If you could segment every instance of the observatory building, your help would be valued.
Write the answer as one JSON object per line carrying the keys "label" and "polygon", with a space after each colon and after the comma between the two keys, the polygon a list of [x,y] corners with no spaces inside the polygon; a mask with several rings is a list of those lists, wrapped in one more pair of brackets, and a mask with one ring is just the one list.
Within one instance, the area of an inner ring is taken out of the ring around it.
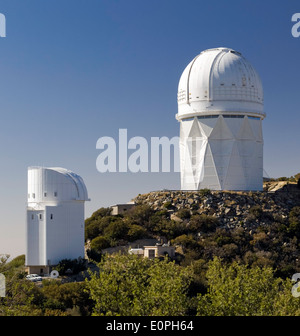
{"label": "observatory building", "polygon": [[214,190],[262,190],[263,184],[263,146],[262,121],[265,117],[263,106],[263,91],[261,81],[257,73],[250,63],[238,52],[228,48],[216,48],[203,51],[190,62],[182,73],[178,87],[178,113],[175,118],[180,122],[180,156],[181,190],[196,190],[207,188]]}
{"label": "observatory building", "polygon": [[51,271],[51,267],[56,265],[63,259],[76,259],[80,257],[84,258],[84,202],[89,200],[86,187],[81,177],[71,171],[61,168],[28,167],[28,193],[26,245],[26,259],[25,264],[27,267],[28,273],[47,274]]}

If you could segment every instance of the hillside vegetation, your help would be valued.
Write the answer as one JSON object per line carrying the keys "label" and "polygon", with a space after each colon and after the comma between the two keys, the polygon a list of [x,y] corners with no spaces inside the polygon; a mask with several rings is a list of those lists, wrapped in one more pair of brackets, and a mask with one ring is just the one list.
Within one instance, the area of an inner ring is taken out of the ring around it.
{"label": "hillside vegetation", "polygon": [[[124,245],[137,239],[146,238],[162,239],[169,242],[177,248],[176,262],[184,266],[188,265],[195,261],[204,265],[215,256],[221,258],[226,262],[238,261],[243,264],[272,267],[278,276],[289,277],[293,274],[300,271],[299,248],[300,238],[300,191],[295,184],[286,184],[275,192],[228,192],[204,190],[197,192],[166,191],[156,192],[137,196],[134,200],[137,206],[129,211],[124,215],[110,216],[110,208],[102,208],[95,212],[86,222],[86,239],[90,241],[89,252],[91,256],[100,257],[102,250],[112,246]],[[276,189],[273,181],[273,185],[266,185],[266,188]]]}
{"label": "hillside vegetation", "polygon": [[[39,284],[26,281],[24,269],[24,256],[20,256],[9,262],[4,255],[0,260],[0,272],[6,276],[6,296],[0,299],[0,316],[19,316],[23,315],[56,316],[74,315],[85,316],[95,315],[124,316],[178,316],[209,315],[233,316],[238,315],[257,316],[300,315],[300,298],[293,296],[291,291],[295,283],[291,280],[293,273],[300,273],[299,251],[300,247],[300,188],[293,180],[267,181],[263,192],[232,192],[201,190],[196,192],[162,191],[139,195],[134,199],[136,206],[123,215],[111,216],[111,208],[101,208],[86,220],[86,247],[90,262],[86,264],[81,260],[64,260],[58,265],[61,273],[72,268],[73,276],[66,275],[59,280],[44,280]],[[176,247],[175,257],[148,259],[126,253],[128,246],[147,238],[167,242]],[[122,253],[110,253],[121,246],[125,246]]]}

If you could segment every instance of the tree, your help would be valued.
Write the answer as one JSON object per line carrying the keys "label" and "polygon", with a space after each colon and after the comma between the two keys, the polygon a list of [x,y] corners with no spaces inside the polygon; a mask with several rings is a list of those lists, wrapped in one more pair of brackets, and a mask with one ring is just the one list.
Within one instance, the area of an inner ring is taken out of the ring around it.
{"label": "tree", "polygon": [[129,241],[133,241],[139,239],[146,238],[147,236],[147,230],[143,227],[139,225],[133,224],[129,226],[129,229],[127,234],[128,238]]}
{"label": "tree", "polygon": [[98,236],[91,241],[90,245],[92,250],[99,253],[103,249],[108,248],[110,246],[109,242],[106,238],[102,236]]}
{"label": "tree", "polygon": [[167,260],[141,258],[135,255],[129,255],[115,254],[104,256],[100,263],[98,263],[99,273],[94,273],[90,272],[91,277],[90,280],[86,280],[91,299],[95,301],[93,315],[149,316],[153,315],[160,316],[183,315],[187,309],[188,303],[186,292],[191,279],[192,274],[190,268],[183,268]]}
{"label": "tree", "polygon": [[181,209],[177,211],[176,216],[179,217],[179,218],[184,220],[185,219],[189,219],[191,216],[190,210],[183,208],[181,208]]}
{"label": "tree", "polygon": [[196,232],[200,231],[205,232],[209,232],[214,231],[217,226],[218,226],[219,222],[217,218],[209,215],[203,214],[198,214],[193,216],[192,215],[190,222],[190,227],[189,227],[191,231]]}
{"label": "tree", "polygon": [[105,238],[109,241],[110,241],[110,245],[113,246],[118,240],[123,239],[126,237],[127,237],[128,230],[129,228],[127,224],[120,218],[120,219],[113,221],[105,228],[103,234]]}
{"label": "tree", "polygon": [[147,228],[149,227],[149,223],[150,217],[154,214],[154,210],[148,205],[146,204],[142,204],[134,207],[127,212],[126,217],[130,224],[134,224],[141,225]]}
{"label": "tree", "polygon": [[145,303],[147,308],[144,312],[152,316],[185,316],[189,305],[189,299],[186,294],[192,279],[192,269],[188,267],[180,267],[173,262],[169,262],[165,258],[162,262],[157,259],[156,258],[148,270],[149,277],[148,280],[148,287],[146,292]]}
{"label": "tree", "polygon": [[256,205],[252,206],[249,210],[250,216],[249,215],[250,219],[261,219],[263,215],[263,210],[260,205]]}
{"label": "tree", "polygon": [[58,309],[63,311],[70,310],[78,310],[81,316],[85,316],[90,314],[90,310],[92,305],[92,302],[86,289],[86,283],[82,282],[61,283],[55,280],[43,280],[43,286],[41,289],[41,293],[43,294],[44,298],[43,306],[53,310]]}
{"label": "tree", "polygon": [[175,238],[172,242],[175,245],[179,245],[186,249],[193,249],[197,247],[198,245],[197,241],[194,239],[192,235],[188,235],[184,234]]}
{"label": "tree", "polygon": [[297,207],[293,207],[289,214],[289,224],[288,231],[294,234],[299,235],[300,233],[300,206],[295,206]]}
{"label": "tree", "polygon": [[58,264],[56,267],[56,269],[59,273],[61,275],[65,275],[69,269],[71,270],[73,274],[77,274],[80,272],[85,270],[86,268],[86,260],[79,257],[78,259],[62,259]]}
{"label": "tree", "polygon": [[273,271],[271,267],[250,267],[234,262],[229,265],[223,265],[219,258],[215,258],[209,264],[206,275],[208,283],[208,293],[203,295],[198,295],[198,315],[229,316],[243,316],[300,315],[300,302],[291,295],[291,290],[292,286],[291,281],[274,277]]}

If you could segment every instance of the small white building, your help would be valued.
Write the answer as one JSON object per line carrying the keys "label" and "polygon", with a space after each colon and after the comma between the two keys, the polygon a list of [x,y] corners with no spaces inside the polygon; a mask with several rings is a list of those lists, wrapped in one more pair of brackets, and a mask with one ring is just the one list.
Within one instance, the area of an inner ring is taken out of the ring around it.
{"label": "small white building", "polygon": [[131,248],[129,251],[130,254],[133,254],[145,257],[146,258],[150,258],[150,259],[158,257],[163,257],[167,255],[172,258],[175,256],[175,247],[167,245],[168,244],[158,244],[149,246],[144,246],[141,248]]}
{"label": "small white building", "polygon": [[78,175],[66,169],[62,168],[28,167],[28,198],[27,215],[26,238],[26,256],[25,263],[28,273],[49,274],[52,266],[56,265],[63,259],[71,259],[84,258],[84,202],[89,200],[87,190],[82,178]]}
{"label": "small white building", "polygon": [[134,207],[135,207],[135,203],[133,202],[129,202],[131,203],[120,204],[116,204],[111,206],[112,212],[111,210],[111,215],[119,215],[124,214]]}

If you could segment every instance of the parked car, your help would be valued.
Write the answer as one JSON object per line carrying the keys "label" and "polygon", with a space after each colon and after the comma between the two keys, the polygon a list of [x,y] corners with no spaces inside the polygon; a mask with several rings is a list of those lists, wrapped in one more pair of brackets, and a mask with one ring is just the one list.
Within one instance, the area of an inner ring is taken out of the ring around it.
{"label": "parked car", "polygon": [[26,279],[34,282],[38,281],[42,281],[42,277],[37,274],[30,274],[26,276]]}

